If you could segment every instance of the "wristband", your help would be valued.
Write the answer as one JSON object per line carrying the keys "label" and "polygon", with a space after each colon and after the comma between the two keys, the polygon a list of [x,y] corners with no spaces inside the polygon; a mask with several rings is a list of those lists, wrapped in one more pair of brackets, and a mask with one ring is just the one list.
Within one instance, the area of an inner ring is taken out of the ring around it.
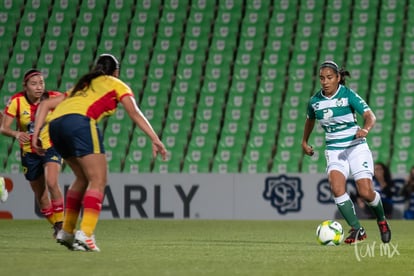
{"label": "wristband", "polygon": [[366,129],[364,128],[360,129],[368,134],[369,131]]}
{"label": "wristband", "polygon": [[20,134],[20,132],[17,132],[17,134],[15,136],[16,139],[19,140]]}

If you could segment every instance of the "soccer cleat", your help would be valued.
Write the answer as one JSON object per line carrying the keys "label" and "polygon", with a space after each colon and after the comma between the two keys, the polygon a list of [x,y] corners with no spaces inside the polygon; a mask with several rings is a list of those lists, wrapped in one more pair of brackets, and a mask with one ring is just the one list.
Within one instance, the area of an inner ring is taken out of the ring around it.
{"label": "soccer cleat", "polygon": [[378,222],[378,225],[381,236],[381,239],[383,243],[389,243],[391,239],[391,231],[389,226],[386,220]]}
{"label": "soccer cleat", "polygon": [[346,238],[344,242],[348,244],[352,244],[356,242],[357,241],[361,241],[367,238],[367,236],[364,228],[362,227],[358,229],[356,229],[352,228],[349,232],[350,233],[348,237]]}
{"label": "soccer cleat", "polygon": [[65,231],[61,229],[62,230],[59,230],[56,236],[56,239],[57,243],[58,243],[65,246],[66,247],[70,250],[74,250],[74,235],[66,232]]}
{"label": "soccer cleat", "polygon": [[8,197],[8,192],[6,188],[6,185],[4,177],[0,177],[0,201],[3,202],[7,201]]}
{"label": "soccer cleat", "polygon": [[83,231],[79,230],[78,230],[75,235],[75,241],[79,246],[84,248],[87,251],[101,252],[98,246],[96,244],[94,235],[93,235],[90,237],[86,236],[86,235]]}
{"label": "soccer cleat", "polygon": [[53,226],[54,231],[53,236],[56,239],[58,233],[62,228],[63,223],[61,220],[60,222],[56,222]]}
{"label": "soccer cleat", "polygon": [[77,242],[75,241],[72,246],[73,246],[73,251],[84,251],[82,252],[88,251],[84,248],[86,247],[84,247]]}

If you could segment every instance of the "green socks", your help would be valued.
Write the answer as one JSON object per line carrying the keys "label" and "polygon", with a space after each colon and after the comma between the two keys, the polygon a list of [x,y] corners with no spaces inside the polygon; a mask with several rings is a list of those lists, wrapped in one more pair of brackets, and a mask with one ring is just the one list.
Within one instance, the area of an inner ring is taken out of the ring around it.
{"label": "green socks", "polygon": [[371,210],[372,210],[376,217],[378,222],[380,221],[384,221],[386,220],[382,203],[381,198],[378,192],[376,190],[375,192],[376,196],[372,202],[368,202],[368,204]]}
{"label": "green socks", "polygon": [[334,199],[339,211],[342,215],[346,221],[348,225],[350,225],[353,229],[357,229],[361,228],[361,226],[355,212],[355,208],[353,203],[348,194],[346,192],[345,194],[339,197],[335,197]]}

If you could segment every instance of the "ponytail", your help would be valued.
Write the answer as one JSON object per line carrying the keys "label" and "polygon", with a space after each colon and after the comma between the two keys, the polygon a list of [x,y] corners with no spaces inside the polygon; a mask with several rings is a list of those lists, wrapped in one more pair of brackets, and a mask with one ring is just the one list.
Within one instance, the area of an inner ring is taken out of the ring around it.
{"label": "ponytail", "polygon": [[99,56],[99,57],[94,68],[93,67],[92,71],[82,76],[75,85],[70,96],[71,97],[75,96],[78,92],[83,90],[87,88],[91,85],[92,80],[100,76],[105,75],[113,75],[116,70],[119,70],[119,63],[117,59],[113,55],[107,54],[103,54]]}

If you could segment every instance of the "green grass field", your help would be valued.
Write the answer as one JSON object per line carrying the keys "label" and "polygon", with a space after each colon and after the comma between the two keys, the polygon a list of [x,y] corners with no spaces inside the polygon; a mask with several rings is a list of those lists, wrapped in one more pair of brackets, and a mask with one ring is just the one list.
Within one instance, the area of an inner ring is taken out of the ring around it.
{"label": "green grass field", "polygon": [[414,221],[390,221],[394,235],[387,254],[381,254],[380,238],[375,221],[362,221],[368,233],[368,240],[356,245],[324,246],[317,244],[315,237],[315,230],[319,221],[233,221],[211,220],[100,220],[96,233],[97,243],[101,250],[99,253],[70,251],[55,242],[51,237],[52,231],[44,220],[0,220],[0,275],[231,275],[380,275],[413,275],[414,267]]}

